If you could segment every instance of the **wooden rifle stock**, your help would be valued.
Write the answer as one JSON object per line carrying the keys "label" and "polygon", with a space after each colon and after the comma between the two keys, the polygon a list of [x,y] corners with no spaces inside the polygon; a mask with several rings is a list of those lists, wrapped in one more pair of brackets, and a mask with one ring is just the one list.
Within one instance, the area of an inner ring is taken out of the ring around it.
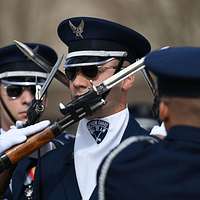
{"label": "wooden rifle stock", "polygon": [[6,169],[7,169],[14,165],[26,156],[32,153],[39,148],[53,139],[63,131],[60,128],[59,130],[59,126],[57,122],[54,123],[42,131],[28,138],[25,142],[15,146],[8,150],[1,156],[0,161],[0,173]]}

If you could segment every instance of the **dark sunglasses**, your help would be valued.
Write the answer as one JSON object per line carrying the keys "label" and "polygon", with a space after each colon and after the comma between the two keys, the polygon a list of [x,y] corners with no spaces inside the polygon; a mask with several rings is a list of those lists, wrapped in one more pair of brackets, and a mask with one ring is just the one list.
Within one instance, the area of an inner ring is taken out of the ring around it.
{"label": "dark sunglasses", "polygon": [[5,86],[6,90],[8,96],[14,99],[21,96],[24,90],[29,90],[33,96],[35,96],[36,90],[36,86],[34,85],[27,86],[17,85],[7,85]]}
{"label": "dark sunglasses", "polygon": [[96,78],[95,77],[99,74],[97,73],[102,72],[102,68],[108,69],[109,68],[117,69],[118,67],[119,66],[114,66],[106,67],[100,66],[94,65],[96,66],[92,65],[94,66],[87,66],[71,67],[65,68],[65,73],[67,77],[70,81],[73,81],[75,79],[78,72],[81,71],[82,74],[86,77],[90,79]]}
{"label": "dark sunglasses", "polygon": [[[104,67],[103,65],[115,59],[116,58],[109,58],[105,60],[105,58],[100,58],[95,56],[93,57],[89,57],[85,56],[87,57],[82,57],[80,58],[78,57],[67,59],[65,65],[65,73],[67,77],[70,81],[73,81],[75,79],[78,72],[81,71],[81,73],[85,76],[90,79],[94,78],[99,74],[97,73],[101,72]],[[114,67],[105,67],[108,68],[116,68]]]}
{"label": "dark sunglasses", "polygon": [[81,73],[85,76],[89,78],[95,78],[97,75],[99,71],[98,66],[84,66],[82,67],[69,67],[65,69],[65,73],[67,77],[70,81],[73,81],[75,79],[78,72],[81,71]]}

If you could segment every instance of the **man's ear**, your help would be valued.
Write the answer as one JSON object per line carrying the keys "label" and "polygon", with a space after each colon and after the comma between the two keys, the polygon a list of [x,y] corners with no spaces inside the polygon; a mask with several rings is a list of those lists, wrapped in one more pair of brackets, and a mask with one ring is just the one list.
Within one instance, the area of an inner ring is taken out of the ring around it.
{"label": "man's ear", "polygon": [[166,121],[168,119],[169,113],[169,109],[167,104],[166,104],[162,101],[161,100],[159,107],[159,114],[160,118],[162,121]]}
{"label": "man's ear", "polygon": [[48,95],[46,94],[43,100],[43,103],[45,107],[45,110],[48,104]]}
{"label": "man's ear", "polygon": [[123,80],[121,85],[122,91],[126,91],[130,89],[132,87],[135,80],[135,76],[132,75],[128,77],[124,80]]}
{"label": "man's ear", "polygon": [[0,96],[1,98],[1,93],[2,89],[1,84],[1,79],[0,82]]}

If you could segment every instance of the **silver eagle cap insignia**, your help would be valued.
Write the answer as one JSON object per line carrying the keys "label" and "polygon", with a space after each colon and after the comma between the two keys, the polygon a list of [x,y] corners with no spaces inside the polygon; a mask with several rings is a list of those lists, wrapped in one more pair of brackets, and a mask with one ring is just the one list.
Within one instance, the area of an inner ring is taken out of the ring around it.
{"label": "silver eagle cap insignia", "polygon": [[70,20],[69,21],[69,25],[72,31],[76,36],[77,37],[79,37],[83,39],[82,33],[83,33],[84,26],[84,22],[82,19],[79,25],[78,26],[77,28],[75,25],[74,26]]}

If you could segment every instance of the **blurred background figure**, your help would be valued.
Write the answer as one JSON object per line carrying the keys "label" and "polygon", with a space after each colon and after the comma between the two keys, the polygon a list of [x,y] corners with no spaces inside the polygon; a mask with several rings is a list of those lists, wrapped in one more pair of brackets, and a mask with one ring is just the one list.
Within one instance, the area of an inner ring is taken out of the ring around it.
{"label": "blurred background figure", "polygon": [[140,103],[132,105],[134,104],[129,105],[129,108],[130,112],[134,114],[136,120],[140,125],[140,126],[149,131],[156,125],[160,125],[159,124],[156,118],[154,118],[152,110],[152,105],[145,103]]}

